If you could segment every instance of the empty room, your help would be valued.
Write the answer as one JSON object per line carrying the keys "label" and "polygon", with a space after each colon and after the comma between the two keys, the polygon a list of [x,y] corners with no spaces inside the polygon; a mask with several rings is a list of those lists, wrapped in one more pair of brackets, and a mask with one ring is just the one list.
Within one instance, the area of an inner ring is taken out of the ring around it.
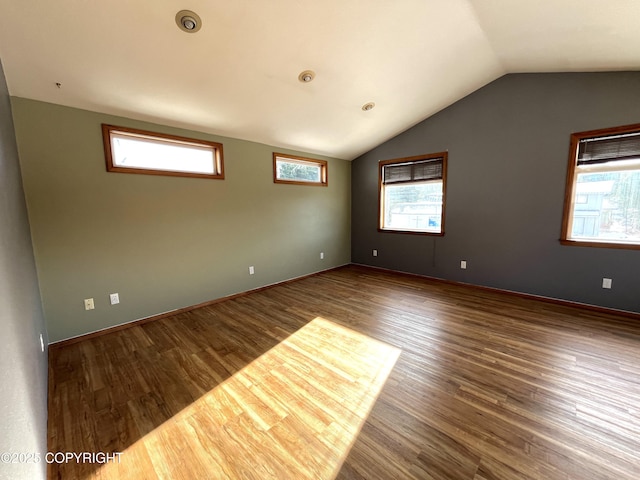
{"label": "empty room", "polygon": [[155,1],[0,0],[0,321],[3,343],[0,353],[0,479],[188,479],[637,480],[640,476],[640,4],[636,1],[398,0]]}

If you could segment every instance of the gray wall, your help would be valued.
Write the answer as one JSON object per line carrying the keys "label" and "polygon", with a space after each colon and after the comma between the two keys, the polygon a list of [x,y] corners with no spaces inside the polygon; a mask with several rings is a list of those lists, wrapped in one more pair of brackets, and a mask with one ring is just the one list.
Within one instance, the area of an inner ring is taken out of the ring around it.
{"label": "gray wall", "polygon": [[[273,184],[271,146],[193,132],[25,99],[13,98],[14,118],[44,309],[50,338],[55,341],[345,264],[350,262],[350,162],[327,157],[329,187]],[[115,173],[106,172],[100,123],[106,123],[223,142],[226,180],[218,180]],[[84,311],[84,298],[95,298],[95,311]],[[109,293],[120,293],[120,305],[110,306]],[[248,275],[248,266],[255,266],[255,276]],[[301,155],[305,152],[281,151]]]}
{"label": "gray wall", "polygon": [[[47,450],[47,337],[42,310],[23,188],[11,112],[11,106],[3,70],[0,63],[0,301],[0,320],[2,344],[0,352],[0,452],[37,453],[44,456]],[[39,463],[0,463],[0,479],[46,479],[45,464],[42,459]],[[41,351],[40,334],[44,337],[45,351]]]}
{"label": "gray wall", "polygon": [[[640,72],[615,73],[559,74],[513,74],[499,79],[355,160],[352,166],[352,262],[357,263],[612,308],[640,312],[640,250],[563,246],[559,244],[570,133],[640,122]],[[377,232],[377,165],[378,161],[445,150],[449,151],[445,236],[441,238]],[[613,278],[613,290],[601,289],[602,277]],[[468,260],[468,270],[460,270],[460,260]],[[372,257],[372,249],[378,249],[379,257]]]}

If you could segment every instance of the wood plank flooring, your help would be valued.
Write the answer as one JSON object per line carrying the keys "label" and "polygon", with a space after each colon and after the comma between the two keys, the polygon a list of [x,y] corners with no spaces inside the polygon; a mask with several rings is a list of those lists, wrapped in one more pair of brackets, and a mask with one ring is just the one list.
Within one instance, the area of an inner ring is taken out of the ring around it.
{"label": "wood plank flooring", "polygon": [[49,464],[49,478],[74,479],[333,479],[430,479],[481,480],[514,479],[637,480],[640,476],[640,321],[354,266],[349,266],[171,317],[50,350],[49,452],[122,452],[120,463],[99,464],[71,462]]}

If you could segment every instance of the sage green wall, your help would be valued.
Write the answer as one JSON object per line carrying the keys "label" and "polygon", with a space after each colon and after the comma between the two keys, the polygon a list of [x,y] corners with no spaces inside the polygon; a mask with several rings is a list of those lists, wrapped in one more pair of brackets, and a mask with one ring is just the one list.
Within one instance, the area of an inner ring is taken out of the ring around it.
{"label": "sage green wall", "polygon": [[47,348],[41,348],[42,342],[46,344],[47,336],[40,298],[34,257],[12,118],[10,100],[2,66],[0,61],[0,321],[2,345],[0,351],[0,453],[37,454],[41,456],[38,463],[32,456],[23,462],[0,462],[0,479],[5,480],[27,479],[31,480],[46,479],[46,464],[43,459],[47,448]]}
{"label": "sage green wall", "polygon": [[[329,187],[320,187],[273,184],[272,146],[209,135],[20,98],[12,98],[13,114],[44,309],[50,340],[56,341],[326,269],[350,262],[350,162],[280,149],[274,150],[328,160]],[[226,180],[215,180],[116,173],[106,173],[100,123],[106,123],[223,142]],[[95,311],[84,311],[84,298],[95,298]],[[120,305],[109,306],[109,293],[120,293]],[[255,275],[248,275],[248,266],[255,266]]]}

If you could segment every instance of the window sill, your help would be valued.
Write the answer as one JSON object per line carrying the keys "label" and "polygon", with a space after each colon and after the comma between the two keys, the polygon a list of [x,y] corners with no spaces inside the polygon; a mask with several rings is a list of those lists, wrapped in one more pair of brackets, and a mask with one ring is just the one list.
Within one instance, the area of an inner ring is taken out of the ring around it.
{"label": "window sill", "polygon": [[389,233],[404,234],[416,235],[433,236],[444,236],[444,232],[430,232],[420,231],[402,230],[398,230],[378,228],[379,232]]}
{"label": "window sill", "polygon": [[618,243],[605,242],[589,241],[584,241],[572,240],[560,239],[560,244],[568,246],[590,247],[603,248],[625,249],[636,250],[640,250],[640,244]]}

